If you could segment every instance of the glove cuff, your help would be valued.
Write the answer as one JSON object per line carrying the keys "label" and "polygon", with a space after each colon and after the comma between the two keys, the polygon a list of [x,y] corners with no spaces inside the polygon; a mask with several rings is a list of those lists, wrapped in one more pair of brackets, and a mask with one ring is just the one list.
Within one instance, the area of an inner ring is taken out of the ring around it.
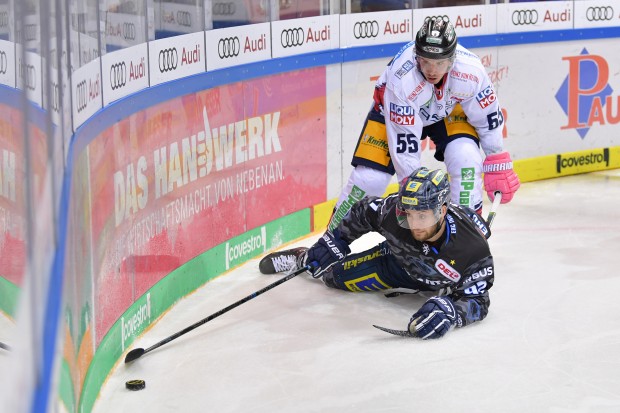
{"label": "glove cuff", "polygon": [[513,163],[510,156],[509,152],[503,152],[495,154],[491,154],[487,156],[483,164],[483,172],[486,173],[500,172],[514,169],[513,168]]}

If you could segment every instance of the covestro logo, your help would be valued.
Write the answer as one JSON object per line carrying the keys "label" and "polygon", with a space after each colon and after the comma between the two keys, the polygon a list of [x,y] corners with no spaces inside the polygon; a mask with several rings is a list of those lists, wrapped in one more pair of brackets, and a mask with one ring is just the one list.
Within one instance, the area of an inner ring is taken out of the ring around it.
{"label": "covestro logo", "polygon": [[259,233],[256,232],[245,234],[226,243],[226,270],[251,258],[266,251],[266,230],[265,226],[262,226]]}
{"label": "covestro logo", "polygon": [[609,148],[603,148],[601,152],[592,152],[588,154],[580,154],[572,156],[569,154],[558,154],[556,158],[556,170],[558,174],[568,169],[591,166],[596,164],[601,165],[605,165],[605,167],[609,167],[610,161],[610,153]]}

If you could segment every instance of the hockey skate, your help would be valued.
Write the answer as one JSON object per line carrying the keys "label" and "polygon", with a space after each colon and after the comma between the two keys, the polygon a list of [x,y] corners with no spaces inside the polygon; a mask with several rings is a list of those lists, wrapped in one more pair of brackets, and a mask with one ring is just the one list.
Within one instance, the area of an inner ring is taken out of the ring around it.
{"label": "hockey skate", "polygon": [[259,269],[262,274],[271,274],[295,270],[298,268],[298,259],[309,249],[305,247],[300,247],[287,250],[279,251],[271,253],[262,258],[259,264]]}

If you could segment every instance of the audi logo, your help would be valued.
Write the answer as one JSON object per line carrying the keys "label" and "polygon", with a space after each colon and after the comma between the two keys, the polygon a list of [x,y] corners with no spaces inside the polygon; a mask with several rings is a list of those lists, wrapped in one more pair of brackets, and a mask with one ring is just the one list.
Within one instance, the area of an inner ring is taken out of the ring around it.
{"label": "audi logo", "polygon": [[449,22],[449,17],[446,15],[438,15],[436,16],[430,16],[430,19],[434,19],[433,18],[437,20],[441,20],[445,22]]}
{"label": "audi logo", "polygon": [[586,17],[588,21],[600,21],[611,20],[614,16],[614,9],[610,6],[606,6],[602,7],[589,7],[586,11]]}
{"label": "audi logo", "polygon": [[240,51],[240,40],[236,35],[235,37],[225,38],[221,38],[218,42],[218,54],[221,59],[235,57],[239,55]]}
{"label": "audi logo", "polygon": [[292,29],[286,29],[281,32],[281,45],[285,48],[290,47],[294,47],[303,45],[304,41],[304,30],[301,28],[294,28]]}
{"label": "audi logo", "polygon": [[379,31],[379,26],[378,21],[375,20],[371,21],[357,22],[354,24],[353,31],[354,37],[357,39],[378,37]]}
{"label": "audi logo", "polygon": [[0,51],[0,74],[6,74],[8,70],[8,58],[6,52],[2,51]]}
{"label": "audi logo", "polygon": [[189,12],[181,11],[177,11],[177,16],[176,14],[177,22],[178,24],[182,26],[191,27],[192,24],[191,15]]}
{"label": "audi logo", "polygon": [[135,25],[132,23],[123,23],[122,35],[125,40],[135,40],[136,36],[136,32]]}
{"label": "audi logo", "polygon": [[[449,22],[449,17],[446,15],[439,15],[437,16],[427,16],[424,20],[424,24],[421,29],[419,35],[422,36],[426,36],[427,34],[427,22],[428,22],[432,19],[440,20],[445,22]],[[434,31],[435,31],[433,26],[431,30],[431,34],[434,36],[438,36],[438,33],[432,33]]]}
{"label": "audi logo", "polygon": [[159,64],[159,72],[163,73],[177,69],[178,61],[178,53],[176,47],[164,49],[159,52],[158,60]]}
{"label": "audi logo", "polygon": [[29,64],[25,64],[21,63],[19,67],[20,67],[20,76],[23,82],[24,88],[31,90],[35,90],[36,86],[36,72],[34,66]]}
{"label": "audi logo", "polygon": [[512,14],[512,21],[513,25],[533,25],[537,23],[538,19],[538,12],[535,10],[515,10]]}
{"label": "audi logo", "polygon": [[127,78],[126,69],[126,65],[124,62],[113,64],[110,68],[110,85],[113,91],[114,90],[118,89],[126,85]]}
{"label": "audi logo", "polygon": [[76,104],[78,113],[85,109],[86,109],[88,101],[87,100],[87,85],[85,79],[77,84],[76,89]]}
{"label": "audi logo", "polygon": [[221,2],[213,4],[212,11],[214,15],[231,15],[235,14],[236,10],[236,4],[231,2]]}
{"label": "audi logo", "polygon": [[9,15],[7,11],[4,11],[0,12],[0,28],[3,28],[8,27],[9,17]]}

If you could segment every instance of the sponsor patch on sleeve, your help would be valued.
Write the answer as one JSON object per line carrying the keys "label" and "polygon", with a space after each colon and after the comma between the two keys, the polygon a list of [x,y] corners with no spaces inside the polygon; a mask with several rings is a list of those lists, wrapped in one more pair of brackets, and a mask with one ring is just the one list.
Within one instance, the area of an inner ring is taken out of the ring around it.
{"label": "sponsor patch on sleeve", "polygon": [[476,98],[481,108],[485,108],[492,104],[496,101],[496,96],[493,88],[492,85],[490,85],[482,91],[476,95]]}

